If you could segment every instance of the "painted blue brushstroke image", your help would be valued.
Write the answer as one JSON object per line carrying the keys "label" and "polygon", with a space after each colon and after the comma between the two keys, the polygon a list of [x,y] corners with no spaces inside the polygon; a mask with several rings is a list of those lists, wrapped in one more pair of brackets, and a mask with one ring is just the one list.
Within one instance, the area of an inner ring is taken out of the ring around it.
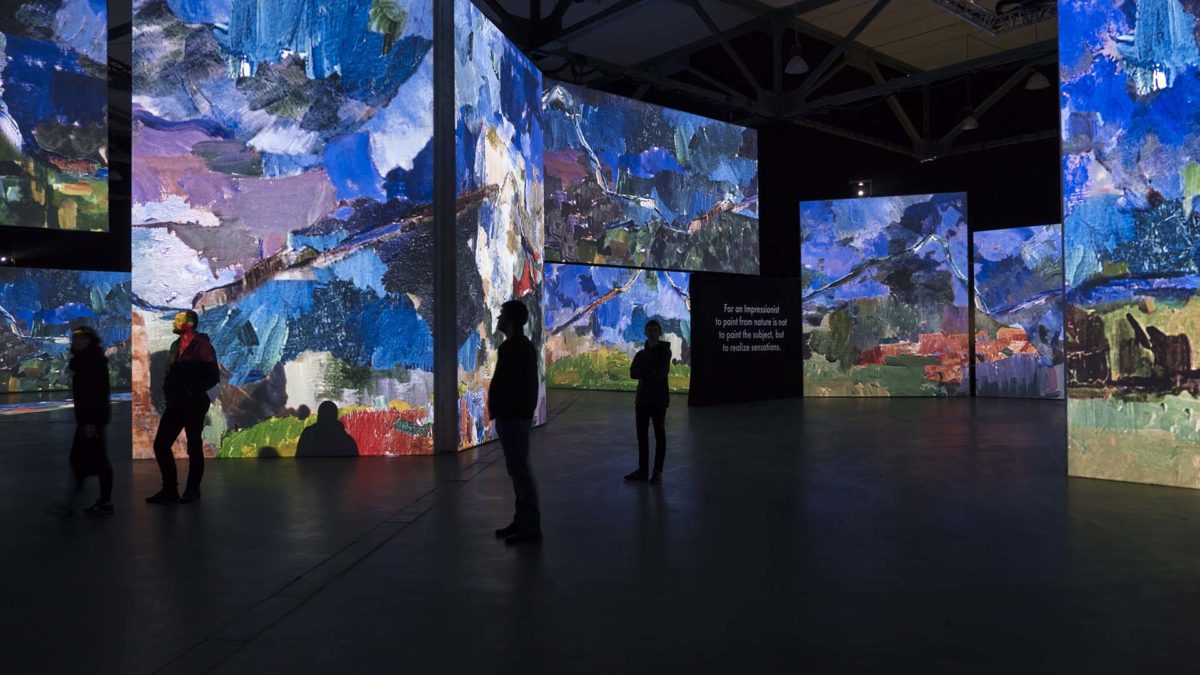
{"label": "painted blue brushstroke image", "polygon": [[0,2],[0,225],[95,231],[108,231],[107,64],[107,5],[105,0],[4,0]]}
{"label": "painted blue brushstroke image", "polygon": [[[544,238],[543,209],[543,127],[539,99],[542,88],[541,71],[469,0],[455,0],[454,78],[456,111],[457,269],[456,343],[458,347],[459,412],[459,444],[464,449],[495,438],[494,426],[487,414],[486,395],[501,343],[495,326],[503,302],[516,299],[525,303],[530,312],[526,332],[540,356],[544,340],[543,307],[543,260]],[[545,422],[544,365],[539,357],[540,393],[534,423]]]}
{"label": "painted blue brushstroke image", "polygon": [[545,117],[547,258],[552,261],[757,274],[759,266],[757,136],[754,130],[560,82],[548,81],[541,101]]}
{"label": "painted blue brushstroke image", "polygon": [[1065,317],[1070,474],[1082,476],[1200,488],[1200,429],[1194,423],[1195,398],[1200,394],[1200,300],[1200,262],[1198,197],[1200,189],[1200,8],[1194,0],[1063,0],[1059,11],[1066,295]]}
{"label": "painted blue brushstroke image", "polygon": [[1063,398],[1065,389],[1064,370],[1062,243],[1062,230],[1059,224],[974,232],[973,268],[975,300],[975,374],[977,395],[1006,397]]}
{"label": "painted blue brushstroke image", "polygon": [[129,273],[36,269],[0,268],[0,392],[15,392],[69,390],[70,382],[64,371],[70,356],[70,331],[77,326],[90,326],[99,335],[109,361],[111,387],[118,389],[131,387],[130,351],[131,343],[131,286]]}
{"label": "painted blue brushstroke image", "polygon": [[663,340],[671,344],[673,358],[668,383],[673,392],[687,392],[690,384],[691,340],[690,273],[599,266],[548,264],[546,273],[547,381],[550,386],[582,389],[635,390],[637,382],[628,375],[633,356],[644,346],[646,322],[657,320],[663,328]]}
{"label": "painted blue brushstroke image", "polygon": [[433,451],[432,224],[432,4],[426,0],[336,0],[332,2],[233,0],[140,0],[134,3],[133,228],[135,324],[135,370],[146,384],[135,391],[135,456],[146,456],[162,401],[159,389],[175,311],[195,309],[218,354],[223,376],[205,433],[206,452],[231,457],[296,454],[299,437],[321,402],[334,401],[360,455],[426,454]]}

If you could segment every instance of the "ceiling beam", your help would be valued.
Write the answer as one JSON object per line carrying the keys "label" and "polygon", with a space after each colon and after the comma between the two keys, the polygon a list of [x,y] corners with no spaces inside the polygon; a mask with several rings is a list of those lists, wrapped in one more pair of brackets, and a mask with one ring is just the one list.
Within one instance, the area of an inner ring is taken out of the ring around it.
{"label": "ceiling beam", "polygon": [[1033,64],[1026,64],[1017,70],[986,99],[943,136],[939,142],[942,146],[949,147],[954,141],[965,130],[965,125],[968,119],[973,116],[976,122],[1018,85],[1024,81],[1034,69]]}
{"label": "ceiling beam", "polygon": [[[533,51],[553,42],[565,42],[583,35],[633,10],[638,8],[650,0],[620,0],[614,4],[557,31],[548,30],[524,46],[525,52]],[[497,0],[485,0],[492,4]]]}
{"label": "ceiling beam", "polygon": [[857,132],[852,131],[828,124],[807,119],[792,120],[792,123],[846,139],[855,141],[910,157],[915,157],[911,148],[895,143]]}
{"label": "ceiling beam", "polygon": [[858,37],[890,2],[890,0],[877,0],[874,5],[834,47],[822,60],[803,82],[794,95],[800,99],[804,99],[820,78],[851,44],[855,44]]}
{"label": "ceiling beam", "polygon": [[[867,57],[881,65],[903,74],[914,74],[921,70],[901,60],[856,42],[846,48],[846,52]],[[798,18],[790,21],[787,25],[801,34],[821,42],[831,45],[837,45],[843,37],[833,32]]]}
{"label": "ceiling beam", "polygon": [[[897,119],[908,138],[915,144],[922,140],[922,136],[917,130],[911,119],[895,95],[887,97],[886,101],[893,114]],[[866,67],[870,75],[877,84],[881,84],[887,82],[876,63],[868,61]]]}
{"label": "ceiling beam", "polygon": [[1028,62],[1036,65],[1055,59],[1057,54],[1057,40],[1048,40],[1023,47],[967,61],[943,68],[921,72],[911,75],[892,79],[887,82],[828,96],[808,102],[794,95],[786,95],[779,115],[780,119],[794,119],[825,111],[829,109],[893,95],[902,91],[977,72],[1014,64]]}
{"label": "ceiling beam", "polygon": [[703,7],[700,0],[692,0],[691,4],[692,8],[709,30],[711,35],[716,39],[731,60],[739,70],[759,99],[763,99],[765,93],[761,84],[755,76],[746,65],[742,58],[732,46],[709,14]]}

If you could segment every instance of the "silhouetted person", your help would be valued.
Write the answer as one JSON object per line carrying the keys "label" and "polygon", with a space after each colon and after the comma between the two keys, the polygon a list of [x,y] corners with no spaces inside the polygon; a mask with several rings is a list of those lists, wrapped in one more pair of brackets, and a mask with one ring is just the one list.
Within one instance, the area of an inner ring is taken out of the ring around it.
{"label": "silhouetted person", "polygon": [[319,404],[316,423],[305,428],[299,439],[296,452],[297,457],[322,455],[331,456],[358,456],[357,442],[345,429],[338,417],[338,407],[333,401],[326,401]]}
{"label": "silhouetted person", "polygon": [[72,355],[68,367],[72,375],[72,390],[75,417],[77,425],[70,453],[70,463],[75,481],[72,502],[82,489],[85,478],[94,475],[98,476],[100,487],[99,499],[84,512],[93,515],[113,514],[111,499],[113,480],[113,470],[106,451],[106,428],[111,418],[108,360],[103,352],[99,337],[92,328],[83,326],[73,329],[71,341]]}
{"label": "silhouetted person", "polygon": [[[671,344],[661,339],[663,329],[657,320],[650,320],[645,327],[646,342],[643,349],[638,351],[630,365],[630,377],[638,381],[635,401],[636,427],[639,455],[638,469],[624,477],[628,481],[641,481],[649,478],[651,483],[661,483],[666,448],[665,425],[665,416],[669,403],[668,377],[672,358]],[[648,427],[653,422],[656,444],[654,469],[651,477],[648,471],[648,460],[649,450]]]}
{"label": "silhouetted person", "polygon": [[[204,469],[202,430],[211,401],[206,393],[220,382],[220,374],[215,352],[207,335],[196,331],[198,316],[193,310],[178,312],[174,320],[174,333],[180,337],[171,345],[163,387],[166,404],[154,442],[154,451],[162,476],[162,490],[145,500],[149,503],[190,503],[200,499],[200,485]],[[186,433],[189,466],[186,487],[181,497],[178,492],[177,473],[172,447],[182,430]]]}
{"label": "silhouetted person", "polygon": [[538,401],[539,390],[537,353],[532,343],[524,334],[523,329],[528,319],[528,310],[522,302],[514,300],[503,304],[497,327],[506,337],[498,349],[498,359],[488,392],[488,408],[503,450],[507,470],[512,480],[515,496],[515,514],[511,524],[494,532],[509,545],[542,541],[542,534],[537,491],[529,460],[531,427]]}

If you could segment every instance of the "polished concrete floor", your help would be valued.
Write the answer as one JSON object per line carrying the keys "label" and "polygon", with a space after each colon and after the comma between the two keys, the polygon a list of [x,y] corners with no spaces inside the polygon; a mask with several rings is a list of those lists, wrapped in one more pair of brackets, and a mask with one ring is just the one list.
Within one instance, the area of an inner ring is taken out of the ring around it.
{"label": "polished concrete floor", "polygon": [[[667,416],[671,442],[664,486],[624,485],[620,476],[634,466],[629,395],[552,393],[559,415],[533,438],[547,541],[539,548],[508,549],[490,533],[511,515],[511,489],[496,447],[436,458],[212,461],[200,504],[153,509],[139,502],[158,482],[153,462],[118,462],[116,516],[100,519],[53,517],[43,509],[58,498],[71,428],[69,411],[0,417],[0,667],[6,673],[393,673],[1198,672],[1195,637],[1200,626],[1200,492],[1066,478],[1062,403],[990,400],[808,400],[688,410],[680,399]],[[113,448],[129,442],[113,428]]]}

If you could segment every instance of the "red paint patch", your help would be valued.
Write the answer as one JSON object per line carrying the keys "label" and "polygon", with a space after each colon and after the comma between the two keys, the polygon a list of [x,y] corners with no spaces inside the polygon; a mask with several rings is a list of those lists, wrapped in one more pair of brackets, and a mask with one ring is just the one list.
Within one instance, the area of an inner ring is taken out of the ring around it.
{"label": "red paint patch", "polygon": [[357,441],[360,456],[384,456],[433,454],[433,438],[428,435],[416,435],[397,428],[397,423],[405,423],[419,425],[424,423],[425,411],[421,409],[412,409],[402,413],[391,409],[365,411],[350,413],[340,418],[347,432]]}

